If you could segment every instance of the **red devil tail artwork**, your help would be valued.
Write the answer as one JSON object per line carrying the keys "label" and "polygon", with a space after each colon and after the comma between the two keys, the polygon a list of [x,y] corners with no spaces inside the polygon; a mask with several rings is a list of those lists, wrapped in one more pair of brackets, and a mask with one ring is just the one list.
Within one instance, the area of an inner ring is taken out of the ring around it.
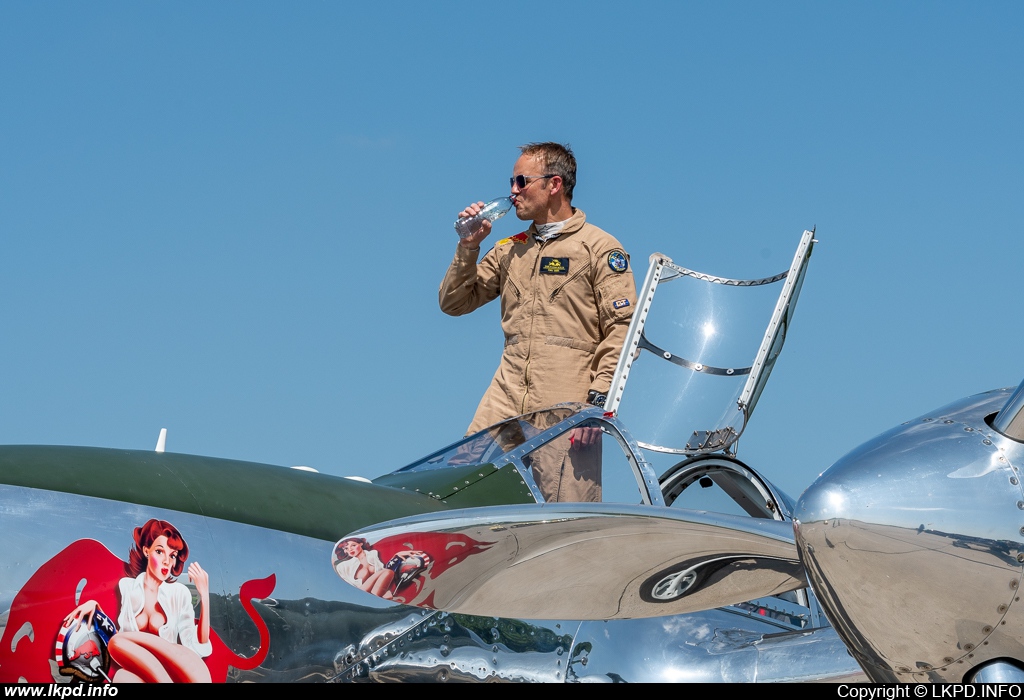
{"label": "red devil tail artwork", "polygon": [[[276,575],[243,583],[240,589],[240,602],[259,631],[260,646],[252,658],[241,657],[228,648],[210,625],[209,578],[197,561],[189,562],[189,549],[183,537],[169,522],[153,519],[134,529],[134,544],[125,563],[96,540],[83,539],[73,542],[37,570],[14,599],[0,645],[0,683],[45,683],[54,681],[54,672],[88,683],[126,682],[226,682],[229,667],[250,671],[263,663],[269,651],[270,634],[267,626],[250,601],[270,596],[276,584]],[[198,617],[192,603],[192,592],[177,579],[186,574],[199,596]]]}

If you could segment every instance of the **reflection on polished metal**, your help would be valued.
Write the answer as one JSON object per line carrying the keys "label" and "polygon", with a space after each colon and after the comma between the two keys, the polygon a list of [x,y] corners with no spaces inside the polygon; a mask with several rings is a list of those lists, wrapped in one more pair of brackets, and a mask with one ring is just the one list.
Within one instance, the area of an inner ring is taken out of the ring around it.
{"label": "reflection on polished metal", "polygon": [[719,455],[699,455],[684,460],[666,471],[660,479],[666,505],[671,505],[690,486],[705,477],[709,478],[716,484],[738,505],[752,517],[779,520],[790,520],[792,505],[786,495],[753,469],[736,458]]}
{"label": "reflection on polished metal", "polygon": [[1015,440],[1024,441],[1024,380],[1020,385],[993,420],[993,427],[1002,434]]}
{"label": "reflection on polished metal", "polygon": [[1010,390],[998,390],[965,399],[878,436],[837,462],[803,493],[795,511],[797,540],[808,576],[823,608],[865,671],[875,682],[962,682],[972,670],[992,660],[1024,657],[1024,606],[1018,601],[1024,556],[1024,502],[1019,471],[1024,464],[1024,447],[987,426],[986,419],[1005,405]]}
{"label": "reflection on polished metal", "polygon": [[863,682],[866,678],[831,627],[792,631],[765,617],[751,618],[728,608],[663,618],[617,621],[519,620],[424,611],[369,632],[360,643],[338,653],[336,682],[422,681],[455,682],[503,681],[550,682]]}
{"label": "reflection on polished metal", "polygon": [[[393,538],[398,542],[430,532],[482,543],[479,551],[433,577],[428,570],[423,586],[410,603],[458,613],[516,618],[602,620],[661,616],[701,610],[796,590],[807,586],[788,524],[770,520],[612,504],[550,504],[530,507],[489,507],[446,512],[443,517],[420,516],[393,521],[349,535],[375,542]],[[596,566],[592,577],[585,572]]]}
{"label": "reflection on polished metal", "polygon": [[[827,627],[801,631],[785,630],[765,618],[755,619],[740,617],[733,609],[725,608],[666,618],[604,622],[584,622],[575,636],[572,656],[569,660],[569,680],[584,682],[847,682],[864,682],[866,678],[833,629]],[[657,644],[650,644],[651,637],[659,639]]]}
{"label": "reflection on polished metal", "polygon": [[978,683],[1008,683],[1019,684],[1024,683],[1024,669],[1005,661],[997,661],[985,665],[973,673],[967,682]]}
{"label": "reflection on polished metal", "polygon": [[[258,668],[227,671],[230,682],[505,681],[776,681],[825,680],[853,682],[864,679],[832,630],[813,628],[781,599],[683,615],[637,620],[584,622],[560,619],[545,621],[450,614],[400,606],[341,583],[328,564],[331,542],[198,515],[160,509],[159,514],[170,519],[188,538],[193,557],[216,572],[211,575],[212,626],[224,643],[244,657],[260,646],[259,635],[239,602],[238,584],[274,572],[279,576],[273,597],[252,600],[258,615],[267,623],[272,651]],[[140,519],[140,505],[34,488],[0,485],[0,532],[28,534],[5,544],[4,556],[20,565],[0,567],[0,635],[10,616],[11,594],[54,553],[48,543],[67,544],[67,513],[76,514],[74,536],[100,541],[131,530]],[[21,651],[32,646],[32,638],[18,634],[13,640]],[[598,577],[601,572],[580,567],[578,571]],[[71,593],[79,576],[66,580]],[[34,627],[36,643],[45,631]]]}
{"label": "reflection on polished metal", "polygon": [[567,679],[568,661],[574,635],[580,624],[576,621],[525,621],[421,611],[414,614],[421,619],[413,626],[386,626],[372,631],[361,641],[348,662],[340,667],[335,681],[409,681],[466,682],[495,681],[518,682],[561,682]]}

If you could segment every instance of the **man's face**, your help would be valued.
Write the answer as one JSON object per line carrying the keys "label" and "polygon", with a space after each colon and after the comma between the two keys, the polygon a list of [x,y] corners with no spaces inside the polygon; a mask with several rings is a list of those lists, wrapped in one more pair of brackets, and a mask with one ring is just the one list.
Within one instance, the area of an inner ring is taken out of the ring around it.
{"label": "man's face", "polygon": [[532,221],[547,213],[550,199],[550,179],[541,179],[537,176],[545,175],[544,162],[533,156],[522,155],[516,161],[513,171],[513,178],[521,174],[527,178],[526,187],[520,188],[514,183],[510,191],[515,197],[516,216],[521,220]]}

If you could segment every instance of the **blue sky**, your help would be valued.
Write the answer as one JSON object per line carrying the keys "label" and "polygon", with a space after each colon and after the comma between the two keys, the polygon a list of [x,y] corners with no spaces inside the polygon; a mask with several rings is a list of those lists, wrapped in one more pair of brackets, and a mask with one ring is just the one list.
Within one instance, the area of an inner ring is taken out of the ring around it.
{"label": "blue sky", "polygon": [[[152,449],[161,426],[169,428],[168,449],[374,477],[461,436],[497,364],[502,344],[496,304],[456,320],[437,310],[436,289],[457,242],[450,221],[467,202],[504,195],[519,143],[541,140],[570,141],[581,164],[575,204],[623,242],[640,274],[650,253],[661,250],[686,267],[732,277],[759,277],[786,269],[802,230],[817,225],[818,241],[787,347],[740,445],[740,456],[795,496],[822,470],[865,439],[961,396],[1022,381],[1024,333],[1020,324],[1024,67],[1024,7],[1018,3],[533,3],[391,3],[4,3],[0,15],[0,443],[50,443]],[[503,236],[518,231],[511,216],[495,229]]]}

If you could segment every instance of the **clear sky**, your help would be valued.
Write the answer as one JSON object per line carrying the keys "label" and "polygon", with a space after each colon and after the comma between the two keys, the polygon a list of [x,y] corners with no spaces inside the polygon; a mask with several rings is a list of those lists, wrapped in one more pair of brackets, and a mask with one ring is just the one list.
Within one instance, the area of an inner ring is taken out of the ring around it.
{"label": "clear sky", "polygon": [[[830,463],[878,432],[967,394],[1019,383],[1024,376],[1024,325],[1020,320],[1024,150],[1024,4],[1011,2],[298,3],[34,3],[6,0],[0,14],[0,443],[51,443],[153,449],[160,427],[169,428],[168,449],[375,477],[460,437],[498,362],[502,341],[496,303],[462,319],[445,317],[437,307],[437,287],[457,243],[450,223],[467,202],[504,195],[519,143],[542,140],[570,141],[581,165],[574,203],[624,243],[641,278],[649,253],[662,251],[688,267],[729,277],[761,277],[786,269],[802,230],[816,225],[819,239],[785,351],[740,445],[739,455],[795,497]],[[495,228],[502,237],[520,230],[510,216]]]}

